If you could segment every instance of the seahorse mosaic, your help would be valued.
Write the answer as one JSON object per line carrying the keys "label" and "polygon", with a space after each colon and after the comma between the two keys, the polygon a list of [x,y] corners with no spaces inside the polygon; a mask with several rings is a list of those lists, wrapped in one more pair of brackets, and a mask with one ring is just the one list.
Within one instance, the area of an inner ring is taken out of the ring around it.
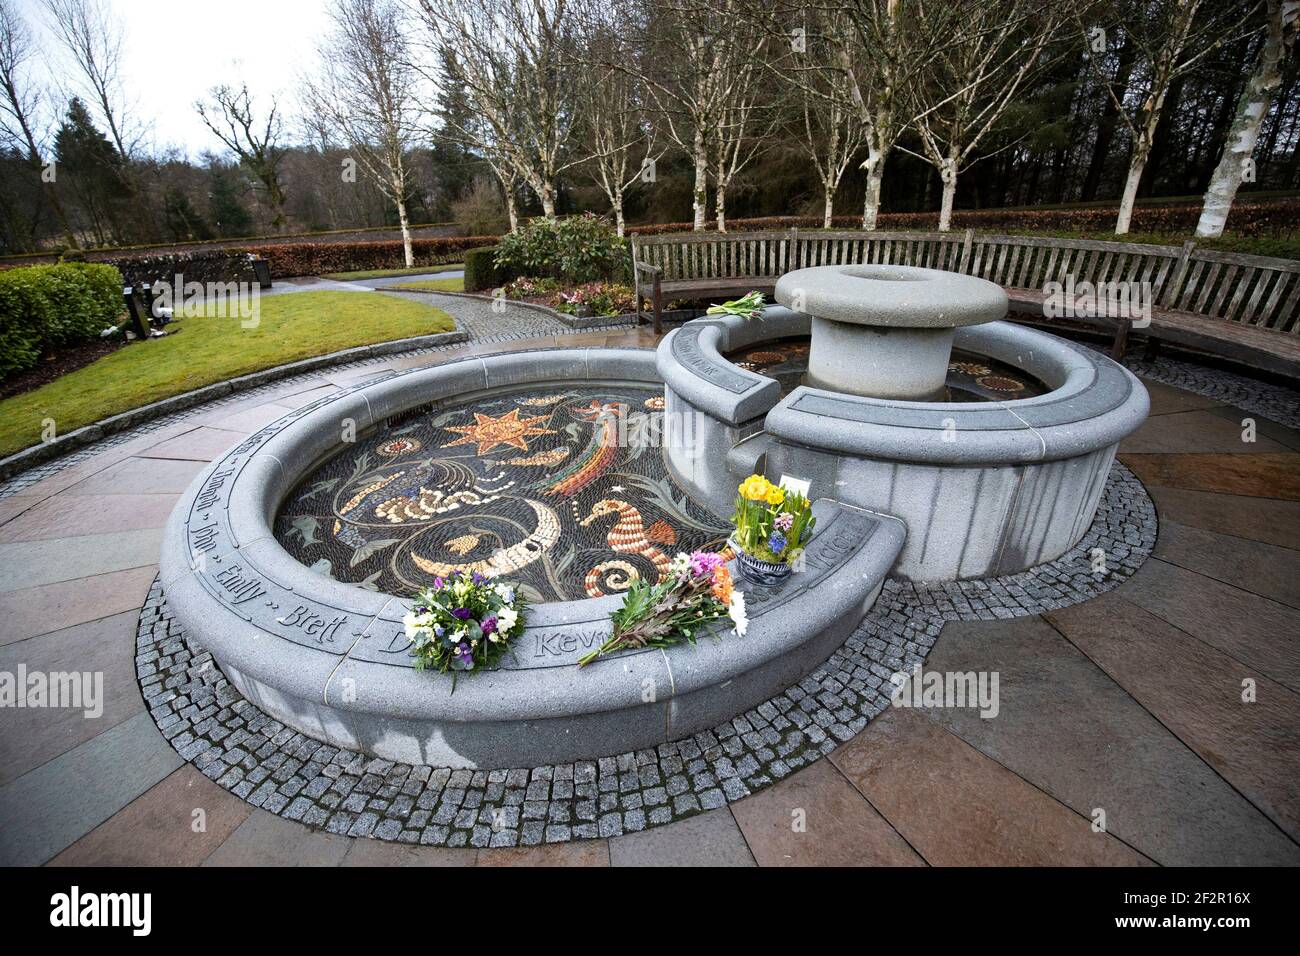
{"label": "seahorse mosaic", "polygon": [[639,578],[658,580],[675,550],[721,547],[728,530],[725,522],[689,501],[667,474],[660,451],[662,394],[647,388],[551,384],[544,391],[536,386],[500,392],[465,403],[438,405],[364,437],[321,465],[287,498],[276,521],[276,537],[299,561],[342,581],[402,596],[455,569],[505,577],[520,583],[533,601],[572,600],[620,592]]}

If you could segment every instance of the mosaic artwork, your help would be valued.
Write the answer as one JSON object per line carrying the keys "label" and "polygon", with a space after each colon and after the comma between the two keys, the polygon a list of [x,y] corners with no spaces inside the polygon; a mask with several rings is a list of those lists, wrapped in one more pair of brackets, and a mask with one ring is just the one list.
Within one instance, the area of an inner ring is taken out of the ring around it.
{"label": "mosaic artwork", "polygon": [[533,602],[580,599],[623,591],[638,577],[656,581],[676,551],[721,547],[729,529],[722,521],[688,500],[667,474],[660,451],[664,400],[659,390],[585,384],[504,391],[461,405],[443,405],[406,414],[326,462],[295,489],[283,505],[275,526],[276,539],[299,561],[336,579],[392,594],[407,595],[454,570],[504,576],[520,583],[526,597]]}
{"label": "mosaic artwork", "polygon": [[[1044,394],[1048,388],[1021,370],[980,355],[953,348],[947,374],[948,402],[1000,401],[1025,398]],[[781,385],[782,394],[787,394],[801,384],[809,363],[810,337],[790,337],[728,352],[726,358],[742,368],[776,379]]]}

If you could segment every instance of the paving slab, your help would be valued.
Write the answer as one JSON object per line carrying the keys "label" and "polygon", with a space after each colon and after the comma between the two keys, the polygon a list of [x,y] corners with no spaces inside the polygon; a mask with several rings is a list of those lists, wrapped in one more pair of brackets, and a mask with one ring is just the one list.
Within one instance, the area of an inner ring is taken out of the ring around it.
{"label": "paving slab", "polygon": [[610,865],[610,853],[608,841],[602,839],[549,844],[527,847],[487,849],[478,852],[477,866],[543,867],[606,867]]}
{"label": "paving slab", "polygon": [[376,839],[359,838],[350,840],[351,844],[342,862],[342,866],[357,867],[462,867],[475,865],[480,851],[472,849],[411,845]]}
{"label": "paving slab", "polygon": [[1240,454],[1264,453],[1285,451],[1287,447],[1256,432],[1256,441],[1250,442],[1243,441],[1243,428],[1239,421],[1233,421],[1207,410],[1193,410],[1151,417],[1120,443],[1120,454],[1187,454],[1191,453]]}
{"label": "paving slab", "polygon": [[205,422],[215,428],[234,431],[252,433],[279,419],[294,410],[292,406],[260,400],[256,403],[249,403],[237,408],[220,410],[226,414],[215,414],[210,420]]}
{"label": "paving slab", "polygon": [[1216,409],[1224,406],[1221,401],[1196,394],[1150,379],[1142,378],[1142,382],[1146,389],[1150,400],[1149,417],[1179,413],[1193,410]]}
{"label": "paving slab", "polygon": [[[1300,775],[1293,770],[1300,765],[1300,696],[1112,591],[1091,601],[1044,616],[1134,698],[1292,838],[1300,841]],[[1255,701],[1244,702],[1243,681],[1254,681]]]}
{"label": "paving slab", "polygon": [[102,823],[184,763],[160,735],[148,714],[142,712],[0,788],[0,819],[6,822],[0,829],[0,866],[40,865]]}
{"label": "paving slab", "polygon": [[154,494],[78,495],[60,494],[47,499],[0,527],[0,543],[47,540],[92,534],[140,530],[163,527],[180,496],[179,492]]}
{"label": "paving slab", "polygon": [[1292,450],[1300,451],[1300,430],[1295,429],[1263,417],[1258,414],[1231,405],[1222,405],[1209,410],[1214,414],[1234,423],[1240,428],[1244,428],[1247,420],[1253,421],[1257,434],[1263,436],[1281,444]]}
{"label": "paving slab", "polygon": [[1111,835],[1092,831],[1090,821],[974,748],[916,709],[893,709],[876,718],[862,733],[830,754],[831,761],[930,865],[961,866],[1143,865],[1150,861]]}
{"label": "paving slab", "polygon": [[0,646],[128,611],[138,611],[143,604],[157,572],[157,566],[149,566],[97,575],[74,581],[4,592],[0,592]]}
{"label": "paving slab", "polygon": [[18,516],[42,500],[39,496],[15,495],[0,500],[0,527]]}
{"label": "paving slab", "polygon": [[101,574],[156,565],[160,551],[163,532],[161,528],[144,529],[34,541],[0,543],[0,593],[38,587],[59,582],[68,582]]}
{"label": "paving slab", "polygon": [[1265,543],[1185,525],[1167,518],[1161,522],[1154,555],[1164,561],[1296,608],[1300,608],[1300,550]]}
{"label": "paving slab", "polygon": [[28,675],[78,674],[80,694],[91,693],[94,698],[77,707],[6,708],[0,728],[0,786],[7,783],[145,710],[135,673],[134,652],[138,611],[131,611],[0,647],[0,671],[13,675],[24,673]]}
{"label": "paving slab", "polygon": [[260,809],[254,809],[244,821],[204,862],[203,866],[278,866],[338,866],[348,851],[352,841],[346,837],[313,830]]}
{"label": "paving slab", "polygon": [[227,450],[247,437],[251,432],[232,431],[205,426],[199,426],[157,443],[137,453],[140,457],[181,459],[208,462],[222,456]]}
{"label": "paving slab", "polygon": [[840,773],[829,760],[821,759],[778,783],[731,805],[731,810],[759,866],[904,866],[925,865],[923,860],[890,825]]}
{"label": "paving slab", "polygon": [[1135,472],[1147,487],[1160,486],[1199,491],[1219,492],[1241,496],[1300,501],[1300,454],[1286,452],[1282,453],[1200,454],[1121,454],[1120,460]]}
{"label": "paving slab", "polygon": [[1162,527],[1166,521],[1253,541],[1257,541],[1294,549],[1300,546],[1300,502],[1272,500],[1222,493],[1198,491],[1148,485],[1147,489],[1155,503]]}
{"label": "paving slab", "polygon": [[1295,691],[1300,689],[1300,611],[1243,589],[1157,559],[1151,559],[1126,582],[1122,596],[1178,628]]}
{"label": "paving slab", "polygon": [[153,494],[178,494],[184,491],[207,463],[191,460],[130,457],[105,468],[61,492],[65,496],[126,495]]}
{"label": "paving slab", "polygon": [[947,622],[925,668],[932,672],[996,671],[999,675],[999,709],[995,718],[982,718],[977,710],[955,707],[926,709],[928,718],[1086,818],[1099,808],[1105,811],[1107,831],[1162,865],[1198,866],[1299,864],[1300,848],[1043,618],[1033,616],[998,622]]}
{"label": "paving slab", "polygon": [[50,861],[50,866],[198,866],[242,824],[253,810],[250,805],[214,783],[190,765],[183,765]]}
{"label": "paving slab", "polygon": [[755,861],[738,826],[729,809],[724,807],[662,827],[612,838],[609,842],[610,863],[614,866],[675,866],[734,867],[755,866]]}

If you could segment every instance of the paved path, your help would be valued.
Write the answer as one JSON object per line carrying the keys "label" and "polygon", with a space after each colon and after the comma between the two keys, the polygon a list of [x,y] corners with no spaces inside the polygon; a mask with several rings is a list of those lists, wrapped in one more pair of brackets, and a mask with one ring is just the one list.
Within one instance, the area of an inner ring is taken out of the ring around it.
{"label": "paved path", "polygon": [[[926,669],[1000,671],[1000,713],[986,721],[970,710],[890,710],[832,754],[750,798],[678,823],[612,839],[497,850],[418,847],[324,834],[249,806],[179,759],[150,720],[136,685],[133,654],[138,613],[154,577],[162,527],[174,502],[203,465],[265,423],[360,377],[476,352],[550,345],[652,345],[646,332],[567,334],[378,360],[359,368],[329,370],[215,404],[104,446],[0,499],[0,671],[92,670],[104,672],[104,714],[89,720],[76,710],[0,710],[0,863],[424,865],[581,864],[1195,864],[1300,863],[1300,438],[1300,432],[1258,418],[1254,443],[1243,442],[1242,409],[1152,382],[1153,416],[1121,449],[1121,459],[1147,484],[1162,520],[1155,555],[1132,579],[1104,596],[1061,611],[997,622],[950,622],[941,633]],[[1254,688],[1254,702],[1242,703],[1243,682]]]}

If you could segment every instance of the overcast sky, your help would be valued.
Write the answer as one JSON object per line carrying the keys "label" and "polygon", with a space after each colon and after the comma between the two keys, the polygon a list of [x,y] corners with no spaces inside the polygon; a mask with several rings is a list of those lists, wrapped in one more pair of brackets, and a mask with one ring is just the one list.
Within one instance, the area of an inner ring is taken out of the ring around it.
{"label": "overcast sky", "polygon": [[[327,31],[325,0],[103,0],[119,17],[125,36],[124,45],[128,62],[125,83],[127,96],[141,113],[152,117],[152,140],[159,151],[167,145],[178,146],[194,158],[206,149],[222,150],[196,114],[192,104],[214,85],[246,81],[252,94],[261,98],[275,92],[292,108],[298,72],[311,68],[316,40]],[[46,19],[41,0],[17,0],[20,11],[34,27],[55,79],[66,74],[60,49],[44,26]]]}

